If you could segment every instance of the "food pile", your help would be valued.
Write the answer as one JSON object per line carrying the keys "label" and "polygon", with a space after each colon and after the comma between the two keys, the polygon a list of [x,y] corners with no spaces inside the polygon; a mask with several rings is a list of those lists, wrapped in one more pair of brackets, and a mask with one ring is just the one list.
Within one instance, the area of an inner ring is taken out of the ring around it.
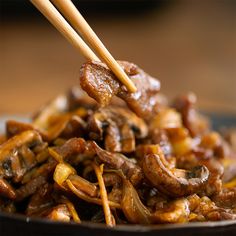
{"label": "food pile", "polygon": [[45,106],[34,115],[31,123],[24,123],[13,120],[6,121],[6,134],[0,137],[0,212],[24,214],[30,217],[41,217],[58,221],[73,221],[79,223],[85,221],[105,223],[109,226],[120,224],[144,224],[177,223],[204,221],[236,220],[236,131],[228,131],[223,135],[211,130],[210,121],[195,110],[196,96],[192,93],[177,97],[172,103],[168,103],[164,95],[160,93],[160,82],[146,73],[133,63],[121,61],[119,63],[137,87],[137,92],[130,94],[104,63],[90,61],[82,65],[80,72],[80,86],[90,97],[84,95],[79,87],[74,87]]}

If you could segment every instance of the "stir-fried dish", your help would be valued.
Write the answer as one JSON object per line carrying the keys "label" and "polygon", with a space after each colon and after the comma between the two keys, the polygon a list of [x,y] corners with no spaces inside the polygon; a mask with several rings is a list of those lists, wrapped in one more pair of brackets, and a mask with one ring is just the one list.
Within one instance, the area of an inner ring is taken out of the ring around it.
{"label": "stir-fried dish", "polygon": [[196,96],[192,93],[177,97],[171,104],[160,92],[160,82],[146,73],[133,63],[120,61],[120,64],[137,88],[137,92],[129,93],[105,64],[98,62],[87,62],[80,68],[80,86],[90,97],[86,96],[80,88],[74,87],[45,106],[34,115],[31,123],[24,123],[13,120],[6,121],[6,133],[0,137],[0,211],[5,212],[22,214],[32,217],[41,217],[58,221],[73,221],[79,223],[85,221],[105,223],[109,226],[120,224],[150,224],[229,220],[236,219],[236,133],[234,129],[221,135],[211,129],[210,121],[195,109]]}

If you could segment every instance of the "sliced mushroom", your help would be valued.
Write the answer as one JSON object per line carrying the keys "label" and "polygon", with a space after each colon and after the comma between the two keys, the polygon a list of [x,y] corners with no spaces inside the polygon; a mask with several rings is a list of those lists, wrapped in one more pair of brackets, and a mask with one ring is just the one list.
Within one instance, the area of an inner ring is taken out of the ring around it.
{"label": "sliced mushroom", "polygon": [[17,196],[16,199],[17,201],[21,201],[26,198],[32,195],[48,181],[49,181],[49,178],[52,174],[57,164],[57,163],[53,158],[49,158],[46,162],[42,164],[38,167],[36,167],[27,173],[24,177],[21,182],[22,184],[16,191]]}
{"label": "sliced mushroom", "polygon": [[99,141],[104,140],[105,149],[109,151],[116,152],[124,152],[126,153],[135,151],[135,138],[143,138],[147,136],[148,131],[147,126],[143,120],[139,118],[133,113],[126,109],[119,107],[109,107],[105,108],[101,108],[90,116],[88,124],[89,137],[95,141]]}
{"label": "sliced mushroom", "polygon": [[123,179],[123,195],[121,205],[123,211],[127,219],[131,222],[137,224],[150,224],[151,222],[151,218],[150,220],[151,215],[150,211],[145,207],[141,201],[137,192],[129,180]]}
{"label": "sliced mushroom", "polygon": [[21,184],[25,184],[29,182],[33,179],[39,176],[45,176],[46,178],[52,174],[57,164],[57,163],[53,158],[49,157],[47,161],[45,163],[41,163],[41,164],[38,168],[37,166],[35,167],[31,170],[26,173],[23,177],[21,181]]}
{"label": "sliced mushroom", "polygon": [[117,170],[121,169],[124,174],[132,183],[132,184],[137,185],[143,178],[142,170],[141,169],[135,162],[130,159],[119,153],[114,153],[106,151],[101,148],[94,142],[92,143],[94,150],[95,150],[98,157],[98,162],[103,163],[111,168],[113,168]]}
{"label": "sliced mushroom", "polygon": [[160,149],[158,154],[150,154],[146,156],[143,161],[143,170],[146,177],[152,185],[164,193],[171,196],[179,197],[188,195],[204,191],[209,177],[209,173],[208,169],[204,166],[198,166],[189,171],[187,170],[174,168],[169,165]]}
{"label": "sliced mushroom", "polygon": [[208,182],[206,186],[205,192],[206,196],[210,196],[221,191],[222,187],[222,176],[224,172],[224,168],[222,164],[216,159],[214,159],[213,157],[207,160],[199,160],[198,164],[206,166],[209,171],[209,177]]}
{"label": "sliced mushroom", "polygon": [[206,196],[210,196],[216,193],[221,191],[222,185],[222,176],[224,172],[224,167],[223,165],[218,158],[215,158],[212,150],[210,149],[206,149],[200,146],[195,146],[187,154],[177,157],[178,161],[177,161],[179,169],[180,168],[187,169],[191,169],[199,165],[201,165],[206,166],[209,171],[209,176],[207,184],[206,183],[205,194]]}
{"label": "sliced mushroom", "polygon": [[[59,154],[60,158],[65,161],[70,163],[71,164],[77,165],[82,161],[85,159],[90,159],[94,157],[96,153],[95,152],[93,147],[92,146],[92,142],[90,141],[85,141],[84,139],[80,138],[71,138],[62,145],[63,146],[55,147],[53,150],[57,153],[55,154]],[[58,157],[53,157],[56,158]]]}
{"label": "sliced mushroom", "polygon": [[13,178],[14,182],[19,182],[22,178],[26,172],[33,168],[37,163],[36,154],[43,150],[47,145],[43,142],[41,137],[38,132],[33,130],[29,130],[15,136],[11,138],[0,146],[0,174],[5,178]]}

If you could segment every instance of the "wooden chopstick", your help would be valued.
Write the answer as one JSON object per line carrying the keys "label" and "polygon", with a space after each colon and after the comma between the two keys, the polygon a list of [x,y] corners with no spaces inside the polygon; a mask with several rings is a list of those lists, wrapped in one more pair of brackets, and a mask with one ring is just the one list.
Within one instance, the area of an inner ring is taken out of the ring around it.
{"label": "wooden chopstick", "polygon": [[[112,56],[85,20],[77,9],[70,0],[53,0],[53,2],[56,6],[68,20],[75,29],[80,32],[83,36],[89,43],[94,50],[113,72],[117,77],[126,87],[130,92],[135,92],[136,88],[134,84],[127,75],[124,71]],[[94,55],[90,53],[93,51],[90,49],[88,52],[88,47],[84,41],[77,35],[77,38],[72,31],[73,30],[70,26],[55,8],[48,0],[31,0],[31,1],[65,37],[84,54],[87,59],[99,61],[96,55],[96,59],[94,59]]]}
{"label": "wooden chopstick", "polygon": [[80,34],[84,37],[94,50],[97,54],[107,65],[113,72],[117,77],[127,88],[130,92],[135,92],[136,88],[132,81],[131,81],[127,75],[117,62],[106,48],[99,38],[86,21],[72,2],[71,0],[52,0],[52,1],[57,8],[61,11],[65,18],[69,19],[68,20],[75,29],[80,32]]}
{"label": "wooden chopstick", "polygon": [[30,0],[41,13],[45,16],[70,43],[76,48],[89,60],[91,60],[100,61],[98,57],[96,55],[88,46],[77,33],[67,22],[53,5],[49,0]]}

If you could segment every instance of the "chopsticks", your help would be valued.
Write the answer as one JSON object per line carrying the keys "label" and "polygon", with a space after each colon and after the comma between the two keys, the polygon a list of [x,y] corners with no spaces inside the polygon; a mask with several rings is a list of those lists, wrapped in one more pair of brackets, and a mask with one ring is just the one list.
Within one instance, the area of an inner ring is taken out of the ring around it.
{"label": "chopsticks", "polygon": [[51,3],[49,0],[31,0],[31,1],[36,7],[57,29],[68,41],[84,55],[86,59],[99,61],[98,57],[94,54],[94,53],[75,31],[66,21],[57,10]]}
{"label": "chopsticks", "polygon": [[[86,59],[91,60],[100,61],[96,55],[83,40],[77,33],[76,30],[87,40],[90,45],[98,55],[107,65],[122,83],[125,85],[129,92],[135,92],[136,88],[134,84],[127,75],[110,53],[106,48],[98,37],[74,5],[71,0],[53,0],[54,5],[48,0],[30,0],[43,15],[48,19],[67,40],[84,55]],[[64,14],[65,18],[60,14],[56,7]],[[71,25],[64,19],[66,18],[71,24]],[[74,26],[75,30],[71,27]]]}

